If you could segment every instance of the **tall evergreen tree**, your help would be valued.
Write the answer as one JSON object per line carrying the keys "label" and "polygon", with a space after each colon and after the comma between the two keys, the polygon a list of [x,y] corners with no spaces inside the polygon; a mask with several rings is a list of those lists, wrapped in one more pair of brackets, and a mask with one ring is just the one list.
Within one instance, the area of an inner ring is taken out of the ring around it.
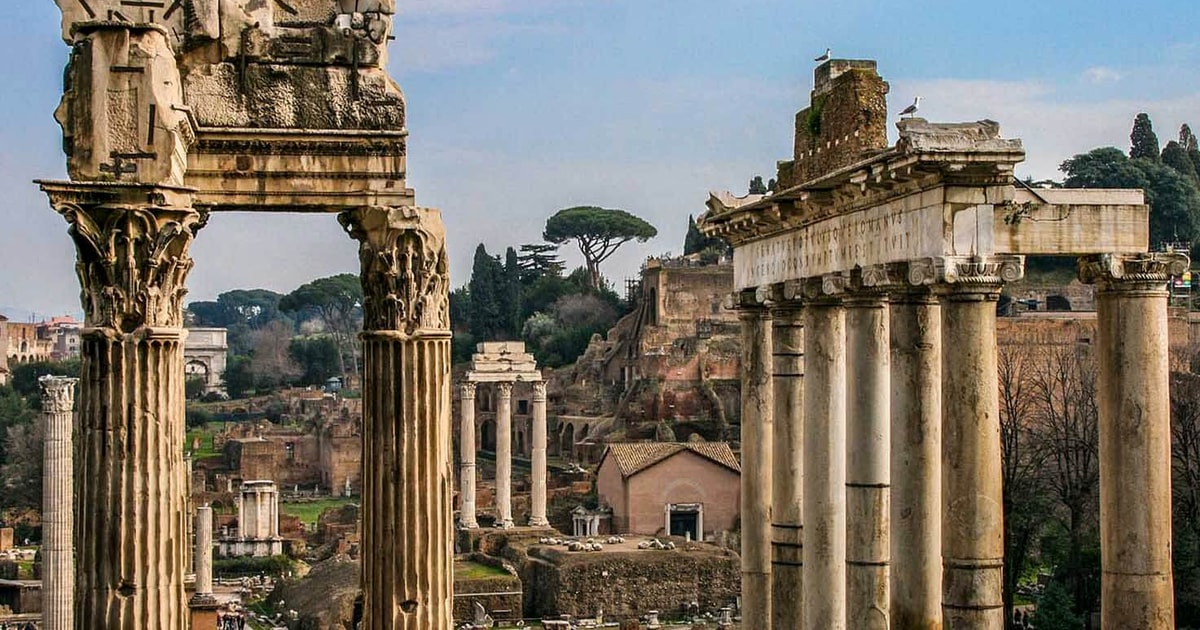
{"label": "tall evergreen tree", "polygon": [[558,246],[553,244],[544,243],[540,244],[527,244],[521,245],[518,257],[519,263],[522,273],[522,282],[531,283],[542,277],[561,277],[565,269],[565,263],[557,256]]}
{"label": "tall evergreen tree", "polygon": [[485,247],[481,242],[475,252],[471,279],[468,284],[470,323],[470,332],[476,341],[486,341],[496,339],[502,331],[502,307],[500,297],[500,291],[503,284],[503,267],[497,258],[488,254]]}
{"label": "tall evergreen tree", "polygon": [[1130,158],[1136,159],[1141,158],[1157,161],[1160,159],[1160,147],[1158,139],[1154,131],[1150,117],[1145,113],[1139,113],[1136,117],[1132,128]]}
{"label": "tall evergreen tree", "polygon": [[1197,138],[1191,129],[1189,125],[1185,123],[1181,126],[1179,134],[1179,144],[1183,147],[1185,151],[1197,151],[1200,147],[1200,143],[1198,143]]}
{"label": "tall evergreen tree", "polygon": [[751,179],[749,186],[749,194],[766,194],[768,191],[768,186],[764,182],[762,176],[756,175]]}
{"label": "tall evergreen tree", "polygon": [[693,216],[689,215],[689,224],[684,245],[684,255],[689,255],[701,253],[707,251],[723,252],[727,247],[726,242],[718,237],[708,237],[701,232]]}
{"label": "tall evergreen tree", "polygon": [[522,316],[522,294],[521,269],[517,252],[514,248],[508,247],[505,254],[505,262],[503,270],[503,281],[501,298],[502,314],[505,339],[519,339],[523,322]]}
{"label": "tall evergreen tree", "polygon": [[1161,156],[1161,160],[1164,165],[1170,167],[1178,172],[1186,178],[1194,183],[1200,182],[1200,175],[1197,171],[1196,165],[1180,143],[1173,140],[1167,143],[1162,152]]}

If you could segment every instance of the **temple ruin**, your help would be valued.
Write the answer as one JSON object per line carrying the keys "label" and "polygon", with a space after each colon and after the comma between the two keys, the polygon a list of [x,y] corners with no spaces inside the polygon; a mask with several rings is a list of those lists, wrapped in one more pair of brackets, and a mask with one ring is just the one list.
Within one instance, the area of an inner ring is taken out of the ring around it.
{"label": "temple ruin", "polygon": [[1190,265],[1182,253],[1148,253],[1148,210],[1140,190],[1035,190],[1014,179],[1013,169],[1026,156],[1019,140],[1001,138],[995,121],[938,125],[919,118],[901,119],[897,144],[887,143],[886,85],[872,61],[830,59],[816,68],[811,105],[797,114],[793,159],[780,163],[775,193],[740,197],[714,192],[700,229],[734,245],[735,305],[743,321],[742,458],[742,567],[745,628],[1002,628],[1003,524],[996,343],[996,302],[1004,285],[1023,277],[1025,255],[1077,256],[1080,280],[1096,285],[1099,336],[1102,581],[1102,625],[1114,628],[1173,628],[1166,281]]}
{"label": "temple ruin", "polygon": [[[531,444],[532,485],[529,527],[548,527],[547,512],[547,405],[546,386],[532,354],[527,353],[523,342],[485,342],[478,345],[460,392],[461,412],[460,437],[460,462],[461,526],[465,529],[478,528],[476,509],[476,453],[479,447],[476,437],[476,391],[481,384],[493,390],[497,403],[495,407],[495,430],[497,527],[505,529],[514,527],[512,508],[513,411],[512,406],[513,387],[519,383],[530,383],[532,388],[530,440]],[[524,453],[524,444],[518,448]]]}
{"label": "temple ruin", "polygon": [[57,118],[62,126],[70,182],[40,181],[76,243],[84,312],[79,434],[76,622],[120,629],[182,630],[188,624],[182,576],[187,572],[189,517],[181,440],[184,434],[183,300],[192,263],[187,250],[202,227],[222,211],[333,212],[352,239],[359,242],[364,290],[365,330],[363,544],[374,552],[363,555],[364,629],[448,629],[451,624],[451,494],[448,279],[444,231],[438,210],[417,207],[406,181],[405,97],[385,70],[394,0],[179,1],[57,0],[63,15],[63,38],[72,50]]}

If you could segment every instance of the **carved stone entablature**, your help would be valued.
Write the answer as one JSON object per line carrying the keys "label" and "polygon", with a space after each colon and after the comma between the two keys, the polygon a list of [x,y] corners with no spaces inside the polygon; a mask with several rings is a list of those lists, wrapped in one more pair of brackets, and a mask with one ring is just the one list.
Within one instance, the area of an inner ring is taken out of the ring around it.
{"label": "carved stone entablature", "polygon": [[896,148],[904,153],[925,152],[1023,152],[1022,142],[1018,139],[1000,138],[999,123],[991,120],[963,123],[931,123],[921,118],[908,118],[896,122],[900,135]]}
{"label": "carved stone entablature", "polygon": [[1161,289],[1171,277],[1181,275],[1190,268],[1190,259],[1184,253],[1166,253],[1122,254],[1102,254],[1083,257],[1078,260],[1078,276],[1083,283],[1096,284],[1108,289],[1125,287],[1135,289],[1147,288]]}
{"label": "carved stone entablature", "polygon": [[999,288],[1002,284],[1021,280],[1024,276],[1024,256],[996,255],[994,256],[955,256],[924,258],[908,262],[906,280],[910,286],[925,286],[937,284],[951,285],[961,288],[977,287],[982,288]]}
{"label": "carved stone entablature", "polygon": [[77,271],[82,289],[81,298],[87,327],[130,333],[142,328],[181,328],[187,276],[194,264],[189,254],[190,245],[207,220],[207,214],[190,207],[191,191],[186,189],[111,183],[105,184],[39,182],[49,196],[52,207],[66,219],[77,250]]}
{"label": "carved stone entablature", "polygon": [[39,378],[41,410],[46,413],[68,413],[74,411],[75,405],[75,386],[79,379],[47,375]]}
{"label": "carved stone entablature", "polygon": [[449,276],[444,227],[438,210],[412,207],[371,207],[344,212],[339,215],[339,220],[350,236],[360,242],[361,273],[364,292],[364,329],[368,331],[396,331],[410,335],[420,332],[446,333],[449,329]]}

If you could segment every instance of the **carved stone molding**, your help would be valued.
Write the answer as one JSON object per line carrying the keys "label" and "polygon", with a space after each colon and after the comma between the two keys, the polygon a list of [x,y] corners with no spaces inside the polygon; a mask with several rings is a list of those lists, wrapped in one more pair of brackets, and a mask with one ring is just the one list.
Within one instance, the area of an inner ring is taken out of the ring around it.
{"label": "carved stone molding", "polygon": [[500,397],[501,398],[510,398],[512,393],[513,383],[507,382],[499,382],[495,384],[496,390]]}
{"label": "carved stone molding", "polygon": [[1005,283],[1018,281],[1024,277],[1024,256],[997,255],[995,256],[953,256],[916,259],[907,263],[906,280],[910,286],[927,286],[937,284],[951,285],[960,288],[976,287],[981,288],[998,287]]}
{"label": "carved stone molding", "polygon": [[543,381],[533,382],[533,387],[532,402],[545,402],[547,399],[546,383]]}
{"label": "carved stone molding", "polygon": [[471,401],[475,400],[477,387],[475,383],[465,383],[460,386],[460,400],[466,401],[470,400]]}
{"label": "carved stone molding", "polygon": [[41,183],[54,209],[65,218],[77,249],[77,271],[82,289],[81,298],[87,327],[131,333],[140,328],[181,328],[183,299],[187,293],[186,278],[193,265],[189,252],[190,245],[207,220],[207,213],[190,207],[190,197],[184,189],[131,185]]}
{"label": "carved stone molding", "polygon": [[46,413],[68,413],[74,411],[75,405],[75,387],[78,379],[74,378],[46,375],[38,379],[41,395],[41,410]]}
{"label": "carved stone molding", "polygon": [[1173,276],[1181,275],[1190,268],[1190,260],[1187,255],[1180,253],[1150,253],[1146,254],[1103,254],[1081,257],[1078,262],[1078,274],[1081,282],[1100,285],[1104,289],[1126,288],[1135,289],[1162,289],[1167,281]]}
{"label": "carved stone molding", "polygon": [[449,276],[444,227],[438,210],[412,207],[368,207],[344,212],[339,215],[339,221],[351,237],[359,241],[364,295],[364,329],[368,331],[397,331],[409,335],[434,332],[443,334],[449,331]]}

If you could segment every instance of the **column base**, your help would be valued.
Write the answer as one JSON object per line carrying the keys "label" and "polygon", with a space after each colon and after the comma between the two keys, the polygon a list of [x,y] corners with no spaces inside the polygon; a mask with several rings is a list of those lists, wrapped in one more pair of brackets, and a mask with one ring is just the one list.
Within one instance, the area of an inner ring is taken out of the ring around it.
{"label": "column base", "polygon": [[465,522],[460,523],[459,528],[461,530],[466,530],[477,529],[480,527],[476,521],[467,522],[463,521]]}
{"label": "column base", "polygon": [[550,525],[548,519],[542,518],[531,518],[529,522],[529,527],[549,527]]}
{"label": "column base", "polygon": [[515,528],[515,523],[511,520],[505,520],[496,524],[494,527],[498,529],[511,529]]}

